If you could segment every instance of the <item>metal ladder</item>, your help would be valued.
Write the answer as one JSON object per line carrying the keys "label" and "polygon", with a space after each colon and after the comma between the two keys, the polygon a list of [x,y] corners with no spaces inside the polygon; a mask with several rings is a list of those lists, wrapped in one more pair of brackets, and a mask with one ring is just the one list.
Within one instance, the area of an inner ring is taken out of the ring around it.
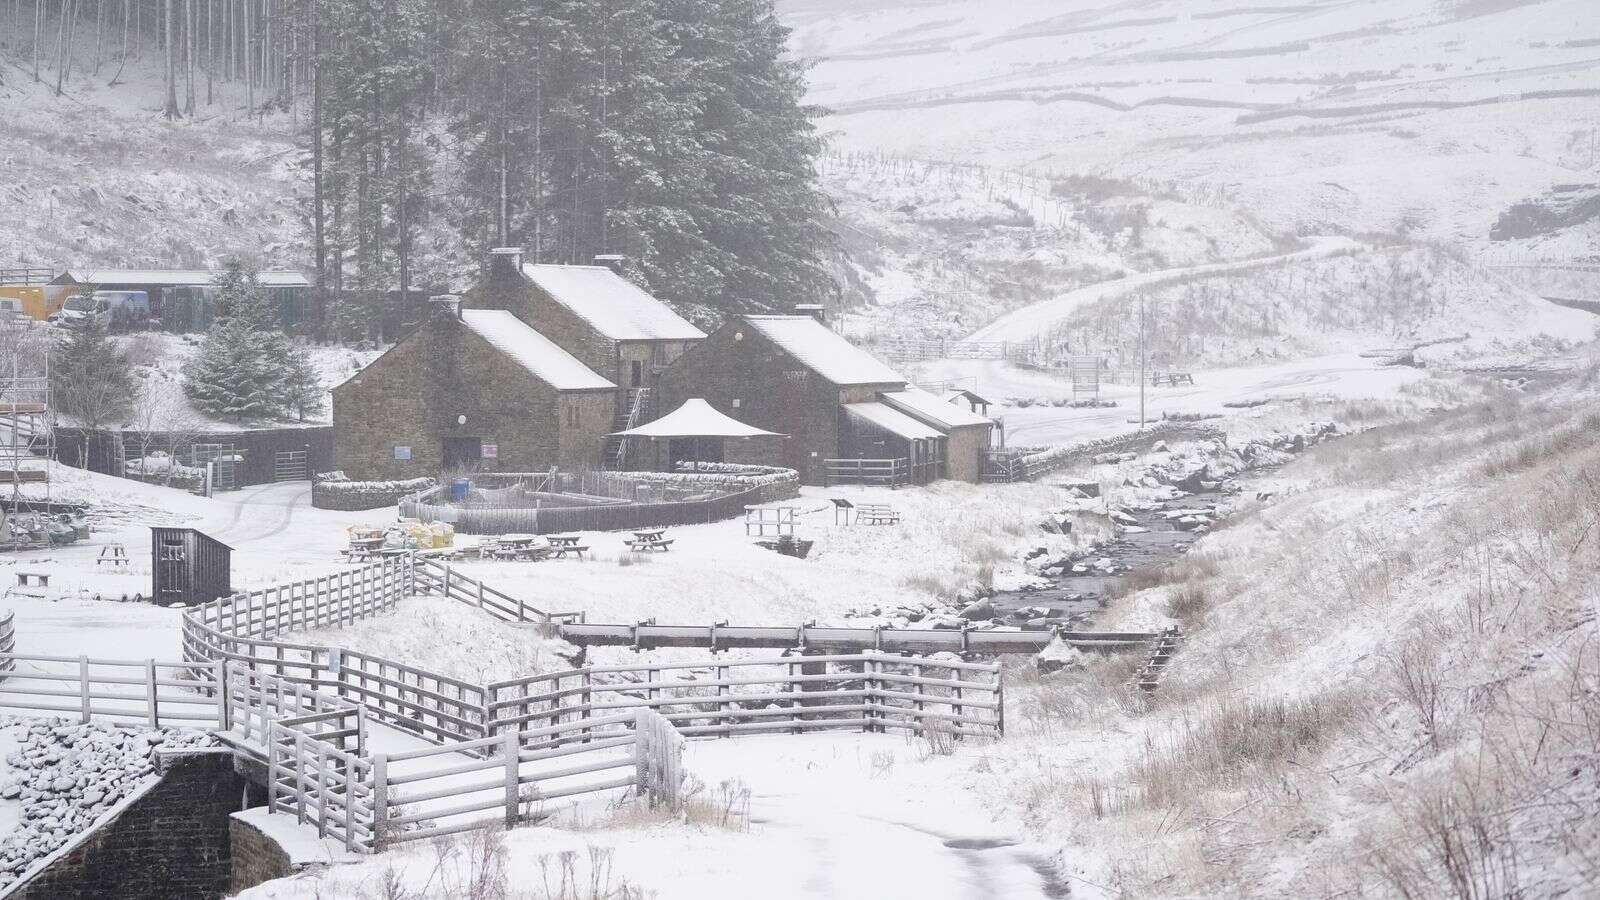
{"label": "metal ladder", "polygon": [[[650,388],[637,388],[630,391],[629,407],[625,417],[619,415],[617,431],[629,430],[640,425],[648,402]],[[612,470],[621,471],[626,464],[628,442],[626,437],[611,437],[611,442],[607,449],[607,460]]]}

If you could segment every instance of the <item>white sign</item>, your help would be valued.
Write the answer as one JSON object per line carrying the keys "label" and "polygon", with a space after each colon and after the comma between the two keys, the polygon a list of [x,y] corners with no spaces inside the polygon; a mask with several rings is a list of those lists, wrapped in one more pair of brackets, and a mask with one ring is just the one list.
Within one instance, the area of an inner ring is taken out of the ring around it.
{"label": "white sign", "polygon": [[411,460],[412,456],[411,446],[395,446],[393,452],[395,460],[402,461],[406,461]]}
{"label": "white sign", "polygon": [[497,458],[497,444],[489,443],[481,444],[481,458],[488,459],[493,459]]}

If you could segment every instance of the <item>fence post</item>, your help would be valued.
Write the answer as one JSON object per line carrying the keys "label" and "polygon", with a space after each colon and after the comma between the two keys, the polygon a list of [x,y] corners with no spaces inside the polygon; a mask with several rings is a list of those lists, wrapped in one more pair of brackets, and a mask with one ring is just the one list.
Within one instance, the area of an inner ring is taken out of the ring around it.
{"label": "fence post", "polygon": [[317,825],[319,838],[326,838],[329,806],[327,774],[328,764],[325,744],[319,741],[317,757],[317,781],[316,785],[317,799]]}
{"label": "fence post", "polygon": [[213,661],[214,671],[213,677],[216,685],[216,691],[218,702],[218,716],[219,730],[228,731],[232,727],[230,710],[228,703],[229,679],[228,669],[229,663],[226,657]]}
{"label": "fence post", "polygon": [[90,674],[89,669],[89,658],[83,654],[80,658],[80,692],[82,721],[87,724],[91,719]]}
{"label": "fence post", "polygon": [[995,691],[997,718],[996,725],[998,734],[1003,737],[1005,730],[1005,705],[1003,671],[998,663],[995,672]]}
{"label": "fence post", "polygon": [[388,828],[386,821],[388,816],[388,803],[387,754],[376,754],[372,759],[373,777],[373,850],[382,851]]}
{"label": "fence post", "polygon": [[278,788],[278,755],[279,749],[277,735],[273,727],[269,727],[266,741],[267,747],[267,788],[268,792],[267,805],[270,815],[277,812],[276,803]]}
{"label": "fence post", "polygon": [[158,729],[160,725],[158,705],[157,673],[154,659],[146,659],[146,688],[147,700],[149,708],[148,713],[148,724],[153,729]]}
{"label": "fence post", "polygon": [[634,744],[636,790],[647,797],[652,806],[654,805],[654,793],[651,782],[652,770],[650,739],[650,722],[645,709],[635,711]]}
{"label": "fence post", "polygon": [[520,742],[517,732],[513,731],[505,734],[502,740],[502,750],[505,766],[505,823],[508,828],[514,826],[519,818],[519,782],[520,760]]}

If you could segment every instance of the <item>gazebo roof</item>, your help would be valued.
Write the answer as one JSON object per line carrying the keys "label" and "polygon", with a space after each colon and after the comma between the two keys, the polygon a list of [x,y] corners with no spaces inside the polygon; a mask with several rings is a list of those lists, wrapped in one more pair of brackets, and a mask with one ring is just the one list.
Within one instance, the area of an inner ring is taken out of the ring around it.
{"label": "gazebo roof", "polygon": [[760,429],[738,421],[718,411],[703,399],[688,399],[676,410],[652,422],[627,430],[613,433],[617,436],[660,438],[719,437],[726,438],[741,438],[784,435]]}

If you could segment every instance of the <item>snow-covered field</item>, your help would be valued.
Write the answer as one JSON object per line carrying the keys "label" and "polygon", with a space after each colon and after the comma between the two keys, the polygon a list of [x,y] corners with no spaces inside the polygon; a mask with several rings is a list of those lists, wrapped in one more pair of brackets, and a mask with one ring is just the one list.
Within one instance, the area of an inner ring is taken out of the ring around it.
{"label": "snow-covered field", "polygon": [[[1594,179],[1593,133],[1600,14],[1588,0],[1398,0],[1381,3],[1325,2],[1253,7],[1222,0],[1154,0],[1133,6],[1072,0],[999,0],[995,2],[786,0],[780,4],[797,52],[813,61],[810,98],[834,111],[825,122],[839,147],[1046,172],[1096,174],[1177,182],[1196,196],[1217,196],[1252,211],[1275,231],[1401,232],[1482,243],[1499,214],[1512,203],[1562,184]],[[1595,252],[1600,225],[1590,224],[1529,242],[1554,256]]]}

